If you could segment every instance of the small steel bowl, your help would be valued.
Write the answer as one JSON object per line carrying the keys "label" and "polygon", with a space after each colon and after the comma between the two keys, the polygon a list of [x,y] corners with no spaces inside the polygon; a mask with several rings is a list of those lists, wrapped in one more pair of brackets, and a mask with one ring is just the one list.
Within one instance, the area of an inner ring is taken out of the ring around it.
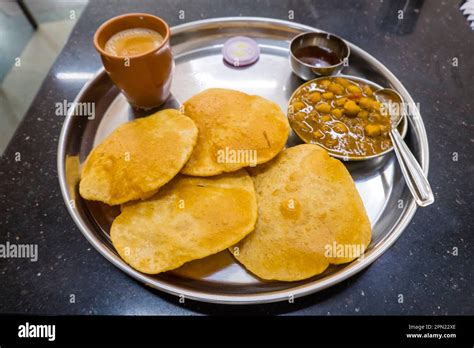
{"label": "small steel bowl", "polygon": [[[298,35],[291,40],[290,45],[290,62],[292,70],[296,75],[305,80],[310,80],[316,77],[338,74],[344,68],[344,62],[348,62],[350,51],[349,47],[345,41],[339,37],[333,34],[325,32],[307,32]],[[317,66],[306,63],[295,56],[295,53],[297,49],[312,46],[316,46],[330,51],[339,59],[339,63],[327,66]]]}
{"label": "small steel bowl", "polygon": [[[359,156],[354,156],[350,155],[342,154],[331,149],[327,148],[323,145],[317,142],[310,142],[320,146],[326,149],[331,156],[339,159],[345,161],[360,161],[372,159],[379,157],[388,153],[393,150],[393,146],[392,146],[381,152],[373,155]],[[334,76],[335,77],[341,77],[351,81],[364,83],[369,86],[375,91],[382,89],[383,87],[378,84],[374,82],[361,77],[340,74],[342,75]],[[320,77],[304,83],[297,88],[293,93],[289,99],[288,103],[288,107],[287,116],[289,113],[290,107],[296,95],[299,91],[307,86],[329,77]],[[408,124],[407,119],[405,116],[397,127],[403,139],[407,135]],[[292,129],[294,133],[300,141],[305,142],[304,137],[300,136],[298,129],[293,128],[292,122],[289,122]]]}

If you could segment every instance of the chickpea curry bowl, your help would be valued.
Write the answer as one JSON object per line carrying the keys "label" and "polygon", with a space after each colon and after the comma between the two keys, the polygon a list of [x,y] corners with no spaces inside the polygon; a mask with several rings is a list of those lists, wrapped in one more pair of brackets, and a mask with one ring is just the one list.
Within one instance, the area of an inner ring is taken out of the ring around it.
{"label": "chickpea curry bowl", "polygon": [[[392,145],[389,133],[391,129],[391,119],[386,109],[375,97],[374,92],[382,87],[374,83],[361,78],[339,75],[341,76],[321,77],[307,82],[299,87],[291,96],[288,107],[288,116],[290,125],[299,138],[305,142],[320,145],[335,157],[346,160],[361,160],[376,157],[392,150]],[[406,132],[406,122],[402,121],[399,128],[403,137]]]}

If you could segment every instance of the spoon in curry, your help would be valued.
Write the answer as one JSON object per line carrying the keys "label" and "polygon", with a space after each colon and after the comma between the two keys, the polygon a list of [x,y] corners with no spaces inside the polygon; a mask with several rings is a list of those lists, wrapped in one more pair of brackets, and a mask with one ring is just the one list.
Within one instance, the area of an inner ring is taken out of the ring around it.
{"label": "spoon in curry", "polygon": [[[418,205],[422,207],[428,206],[434,202],[434,197],[430,185],[419,164],[401,136],[397,128],[403,118],[407,118],[404,110],[402,97],[397,92],[392,89],[385,88],[379,90],[374,93],[377,100],[387,107],[391,118],[392,128],[391,126],[390,136],[396,156],[405,180],[409,189]],[[412,110],[417,117],[418,110],[415,106]]]}

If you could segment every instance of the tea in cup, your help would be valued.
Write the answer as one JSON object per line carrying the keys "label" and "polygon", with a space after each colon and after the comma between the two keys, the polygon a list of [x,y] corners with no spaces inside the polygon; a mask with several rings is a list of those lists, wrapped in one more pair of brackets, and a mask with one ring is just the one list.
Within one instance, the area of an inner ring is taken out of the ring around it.
{"label": "tea in cup", "polygon": [[139,13],[132,13],[113,18],[102,24],[96,32],[94,38],[94,44],[101,57],[104,67],[111,79],[122,92],[133,107],[144,109],[149,109],[159,106],[164,103],[169,96],[174,65],[169,41],[170,37],[170,31],[167,23],[158,17],[149,14]]}

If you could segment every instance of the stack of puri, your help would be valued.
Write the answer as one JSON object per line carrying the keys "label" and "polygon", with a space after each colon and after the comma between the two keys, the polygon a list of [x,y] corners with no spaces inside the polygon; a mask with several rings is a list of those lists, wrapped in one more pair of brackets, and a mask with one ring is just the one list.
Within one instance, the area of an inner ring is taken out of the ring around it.
{"label": "stack of puri", "polygon": [[109,205],[121,205],[121,213],[112,223],[110,234],[114,246],[125,262],[140,272],[154,274],[176,269],[195,260],[199,260],[228,249],[245,268],[262,279],[288,281],[302,280],[321,273],[331,264],[347,263],[356,257],[341,257],[327,253],[327,245],[348,244],[367,246],[370,241],[371,227],[361,199],[345,166],[317,145],[300,145],[285,149],[289,128],[287,118],[278,105],[261,97],[226,89],[208,89],[192,97],[184,103],[182,111],[168,109],[127,123],[119,127],[90,153],[83,166],[79,190],[84,199],[103,202]]}

